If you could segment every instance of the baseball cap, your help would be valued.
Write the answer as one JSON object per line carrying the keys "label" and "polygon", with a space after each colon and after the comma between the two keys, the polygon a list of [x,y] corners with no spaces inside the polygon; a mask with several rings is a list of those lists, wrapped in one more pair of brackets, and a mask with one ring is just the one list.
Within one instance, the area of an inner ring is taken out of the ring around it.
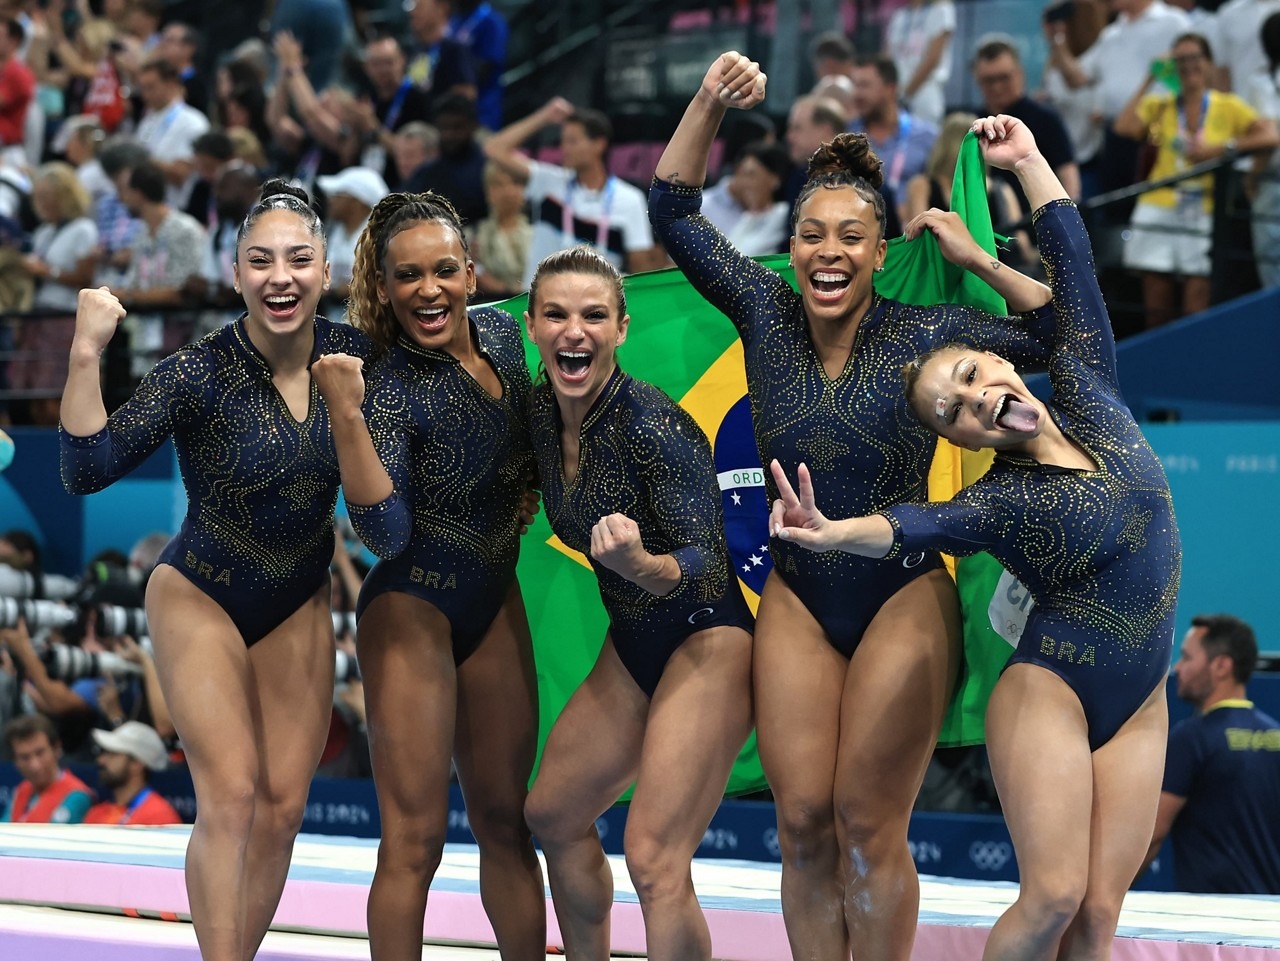
{"label": "baseball cap", "polygon": [[369,168],[357,166],[347,168],[335,175],[317,177],[317,184],[329,198],[339,195],[350,196],[371,208],[388,194],[389,190],[383,178],[375,171]]}
{"label": "baseball cap", "polygon": [[51,146],[52,153],[64,155],[74,134],[83,127],[94,127],[98,132],[98,136],[101,137],[101,124],[98,118],[92,115],[79,115],[66,119],[60,126]]}
{"label": "baseball cap", "polygon": [[163,770],[167,765],[168,759],[165,745],[156,731],[147,724],[136,721],[127,721],[112,731],[96,729],[92,732],[94,740],[101,749],[107,752],[125,754],[138,760],[151,770]]}

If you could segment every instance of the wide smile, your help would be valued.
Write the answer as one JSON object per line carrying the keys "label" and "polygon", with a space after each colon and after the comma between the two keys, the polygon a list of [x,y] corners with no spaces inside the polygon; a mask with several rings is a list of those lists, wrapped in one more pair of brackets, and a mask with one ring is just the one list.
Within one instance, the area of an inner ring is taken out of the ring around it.
{"label": "wide smile", "polygon": [[589,380],[595,359],[594,354],[589,350],[578,348],[557,350],[554,359],[554,366],[558,381],[564,386],[578,386],[584,384]]}
{"label": "wide smile", "polygon": [[450,314],[448,308],[443,305],[434,305],[430,306],[414,308],[412,314],[416,328],[422,333],[428,335],[434,335],[443,332],[448,325]]}
{"label": "wide smile", "polygon": [[282,320],[291,318],[296,313],[301,301],[297,294],[273,294],[265,297],[263,302],[267,314],[273,318]]}
{"label": "wide smile", "polygon": [[850,274],[844,271],[828,270],[818,270],[810,274],[810,283],[813,299],[820,303],[835,303],[841,299],[849,287],[852,279]]}

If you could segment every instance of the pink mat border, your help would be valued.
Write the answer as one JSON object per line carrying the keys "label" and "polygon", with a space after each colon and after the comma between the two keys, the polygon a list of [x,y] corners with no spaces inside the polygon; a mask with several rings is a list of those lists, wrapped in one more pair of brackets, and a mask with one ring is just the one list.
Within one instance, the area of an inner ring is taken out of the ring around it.
{"label": "pink mat border", "polygon": [[[0,856],[0,901],[56,905],[101,906],[106,899],[110,908],[187,915],[189,908],[181,869]],[[277,927],[332,932],[365,932],[366,887],[333,882],[289,881],[275,919]],[[706,912],[717,957],[740,961],[774,961],[789,954],[781,914],[708,908]],[[1119,938],[1113,949],[1113,961],[1280,961],[1280,949]],[[423,932],[426,940],[493,943],[493,934],[477,894],[441,891],[433,893]],[[980,958],[988,929],[980,926],[921,924],[911,957],[916,961],[945,957],[961,961]],[[638,903],[615,903],[612,912],[612,944],[614,951],[643,954],[645,950],[643,920]],[[548,941],[559,945],[559,930],[548,899]],[[12,933],[0,932],[0,943],[12,951],[20,937]],[[170,949],[146,951],[146,958],[180,957]],[[104,892],[116,893],[114,898],[104,899]]]}

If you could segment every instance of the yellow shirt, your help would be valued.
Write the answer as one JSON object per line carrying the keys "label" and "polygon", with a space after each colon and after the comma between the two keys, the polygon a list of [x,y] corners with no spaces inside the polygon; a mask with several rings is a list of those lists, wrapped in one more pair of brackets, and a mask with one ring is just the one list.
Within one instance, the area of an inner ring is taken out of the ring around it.
{"label": "yellow shirt", "polygon": [[[1188,134],[1179,131],[1180,121],[1177,99],[1170,92],[1145,96],[1139,103],[1136,111],[1148,130],[1148,140],[1157,146],[1157,156],[1149,176],[1153,180],[1174,175],[1190,166],[1185,157],[1183,141]],[[1234,94],[1210,90],[1208,94],[1208,105],[1196,138],[1201,144],[1215,146],[1243,136],[1259,115],[1250,105]],[[1178,203],[1178,191],[1167,186],[1141,194],[1140,202],[1166,208],[1175,208]],[[1212,213],[1212,174],[1207,174],[1184,182],[1179,186],[1184,190],[1200,190],[1205,213]]]}

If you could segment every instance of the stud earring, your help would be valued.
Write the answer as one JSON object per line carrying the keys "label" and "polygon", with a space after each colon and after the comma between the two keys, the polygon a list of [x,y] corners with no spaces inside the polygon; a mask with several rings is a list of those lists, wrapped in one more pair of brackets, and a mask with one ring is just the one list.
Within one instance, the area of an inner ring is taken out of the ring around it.
{"label": "stud earring", "polygon": [[874,268],[875,273],[876,272],[883,272],[885,268],[883,267],[885,266],[879,266]]}

